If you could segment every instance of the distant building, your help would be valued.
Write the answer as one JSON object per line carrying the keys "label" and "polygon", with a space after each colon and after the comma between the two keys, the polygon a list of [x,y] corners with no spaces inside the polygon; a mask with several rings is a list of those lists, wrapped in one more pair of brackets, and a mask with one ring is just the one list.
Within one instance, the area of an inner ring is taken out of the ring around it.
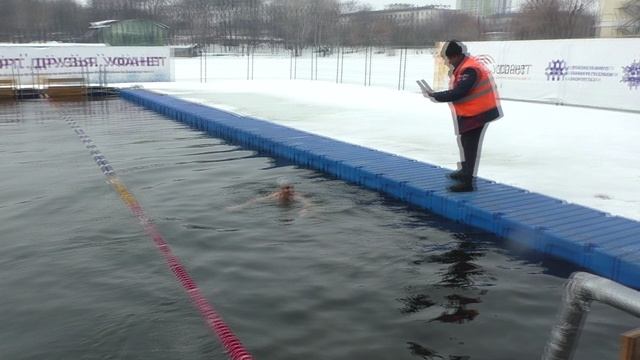
{"label": "distant building", "polygon": [[90,23],[89,31],[85,37],[86,42],[104,43],[113,46],[162,46],[167,45],[169,27],[165,25],[147,20],[135,19],[129,20],[109,20]]}
{"label": "distant building", "polygon": [[412,26],[424,24],[445,13],[450,13],[456,11],[444,6],[433,6],[413,7],[402,4],[393,4],[384,10],[366,11],[362,11],[340,15],[342,21],[361,20],[366,19],[369,21],[374,21],[380,19],[388,20],[401,26]]}
{"label": "distant building", "polygon": [[192,44],[190,45],[178,45],[170,46],[171,56],[174,57],[195,57],[201,55],[202,50],[199,45]]}
{"label": "distant building", "polygon": [[597,33],[598,37],[613,37],[636,36],[640,36],[640,0],[600,0],[599,19],[597,29]]}
{"label": "distant building", "polygon": [[513,34],[512,30],[520,15],[519,13],[511,12],[505,12],[484,17],[483,21],[484,27],[484,31],[483,35],[485,40],[491,40],[495,41],[512,39]]}
{"label": "distant building", "polygon": [[511,0],[457,0],[457,9],[472,16],[483,17],[510,12],[511,8]]}
{"label": "distant building", "polygon": [[384,7],[385,10],[404,10],[414,8],[418,6],[410,4],[402,3],[391,3],[393,4],[389,4]]}

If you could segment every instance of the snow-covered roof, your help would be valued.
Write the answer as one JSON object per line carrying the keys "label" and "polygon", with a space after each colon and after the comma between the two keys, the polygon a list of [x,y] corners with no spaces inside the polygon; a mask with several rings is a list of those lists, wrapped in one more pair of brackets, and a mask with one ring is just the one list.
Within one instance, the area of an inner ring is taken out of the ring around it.
{"label": "snow-covered roof", "polygon": [[101,46],[103,47],[108,45],[102,43],[66,43],[51,41],[53,42],[43,42],[21,43],[0,43],[0,47],[92,47]]}
{"label": "snow-covered roof", "polygon": [[141,19],[130,19],[126,20],[106,20],[94,22],[90,22],[89,30],[90,29],[97,29],[109,27],[115,23],[117,23],[123,21],[148,21],[152,22],[161,27],[165,28],[169,28],[167,25],[153,21],[149,20]]}
{"label": "snow-covered roof", "polygon": [[104,21],[92,22],[90,24],[90,29],[94,29],[108,27],[112,24],[117,22],[120,20],[102,20]]}

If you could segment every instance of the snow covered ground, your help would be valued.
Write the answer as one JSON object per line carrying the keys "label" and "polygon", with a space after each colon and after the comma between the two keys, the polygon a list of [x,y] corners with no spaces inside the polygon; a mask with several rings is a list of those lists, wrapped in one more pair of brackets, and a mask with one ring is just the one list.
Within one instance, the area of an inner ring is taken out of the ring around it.
{"label": "snow covered ground", "polygon": [[[249,115],[283,125],[454,169],[460,158],[449,105],[432,103],[417,92],[414,80],[420,78],[432,80],[433,70],[431,54],[410,54],[407,68],[406,91],[397,91],[399,56],[374,57],[372,87],[363,87],[364,72],[345,72],[345,84],[336,84],[336,58],[320,59],[318,81],[311,81],[310,60],[298,59],[298,73],[308,73],[306,80],[289,80],[289,57],[257,58],[254,64],[254,80],[246,80],[248,59],[241,57],[219,57],[208,64],[209,79],[205,85],[199,82],[199,59],[175,59],[176,82],[144,84],[145,88],[242,114]],[[633,113],[508,101],[502,101],[504,117],[490,125],[485,136],[478,176],[640,221],[640,114]],[[345,69],[364,63],[364,57],[345,57]]]}

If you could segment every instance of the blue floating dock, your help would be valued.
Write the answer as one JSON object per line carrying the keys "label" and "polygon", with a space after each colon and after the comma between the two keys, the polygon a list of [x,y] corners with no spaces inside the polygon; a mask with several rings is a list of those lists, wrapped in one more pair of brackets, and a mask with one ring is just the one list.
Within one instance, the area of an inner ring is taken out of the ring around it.
{"label": "blue floating dock", "polygon": [[453,220],[479,228],[516,242],[543,253],[563,259],[631,287],[640,288],[640,222],[634,221],[517,188],[481,179],[477,179],[477,191],[470,193],[450,193],[446,189],[450,182],[446,179],[447,169],[395,155],[323,137],[249,117],[240,116],[202,105],[144,90],[121,90],[123,98],[218,137],[288,160],[299,165],[317,170],[380,192]]}

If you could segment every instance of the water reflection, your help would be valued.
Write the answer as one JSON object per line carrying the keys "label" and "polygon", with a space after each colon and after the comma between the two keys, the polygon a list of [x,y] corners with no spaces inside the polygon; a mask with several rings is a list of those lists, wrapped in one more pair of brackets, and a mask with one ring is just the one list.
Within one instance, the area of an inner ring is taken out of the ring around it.
{"label": "water reflection", "polygon": [[407,343],[412,354],[420,357],[427,360],[438,359],[444,359],[444,357],[440,355],[435,351],[431,349],[421,345],[414,342],[407,342]]}
{"label": "water reflection", "polygon": [[422,310],[432,306],[436,304],[436,303],[432,301],[428,295],[422,294],[411,296],[404,298],[398,299],[404,303],[404,307],[399,310],[404,314],[416,313]]}
{"label": "water reflection", "polygon": [[449,355],[448,357],[444,357],[434,350],[414,342],[407,342],[412,355],[414,355],[426,360],[442,359],[455,360],[469,360],[470,356]]}
{"label": "water reflection", "polygon": [[470,298],[455,294],[447,296],[448,302],[445,306],[448,309],[453,309],[453,311],[445,311],[439,316],[429,321],[438,321],[448,323],[455,323],[462,324],[473,320],[479,313],[476,309],[466,309],[467,304],[480,303],[481,301],[477,298]]}
{"label": "water reflection", "polygon": [[470,241],[466,235],[457,233],[456,237],[462,239],[455,248],[440,254],[430,255],[421,261],[414,261],[415,265],[424,262],[445,264],[450,266],[445,270],[440,272],[442,279],[438,284],[440,286],[455,288],[466,288],[474,285],[474,279],[484,274],[483,269],[472,261],[484,256],[485,251],[477,243]]}
{"label": "water reflection", "polygon": [[[478,263],[480,258],[485,257],[486,249],[482,242],[463,233],[453,234],[455,241],[445,245],[441,244],[427,245],[422,256],[410,262],[417,266],[433,266],[439,264],[446,265],[437,272],[437,278],[430,283],[420,287],[418,294],[412,286],[406,288],[411,294],[398,300],[403,304],[399,311],[404,314],[413,314],[435,306],[439,306],[444,309],[439,315],[430,319],[426,323],[437,323],[464,324],[472,321],[480,315],[479,310],[473,306],[482,302],[481,297],[486,294],[487,290],[481,288],[492,285],[495,279],[486,272]],[[470,359],[470,356],[440,354],[435,350],[415,342],[407,342],[411,354],[426,359],[455,359],[459,360]]]}
{"label": "water reflection", "polygon": [[23,105],[19,103],[10,101],[6,101],[0,100],[0,125],[9,124],[24,123],[24,114],[25,110]]}

